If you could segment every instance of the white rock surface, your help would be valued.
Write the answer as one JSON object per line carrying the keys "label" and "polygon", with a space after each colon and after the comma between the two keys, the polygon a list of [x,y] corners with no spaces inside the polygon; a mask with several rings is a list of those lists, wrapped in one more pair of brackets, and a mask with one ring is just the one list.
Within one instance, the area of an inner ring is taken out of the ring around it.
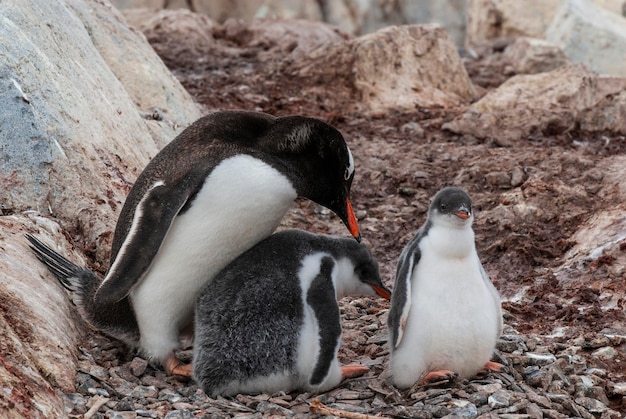
{"label": "white rock surface", "polygon": [[355,58],[355,85],[361,93],[364,102],[374,112],[391,108],[413,108],[417,105],[426,107],[433,106],[454,106],[470,100],[474,96],[475,92],[454,45],[443,28],[437,25],[412,25],[387,28],[361,37],[355,40],[353,47]]}
{"label": "white rock surface", "polygon": [[[0,347],[0,403],[1,417],[28,417],[57,418],[66,417],[63,403],[54,390],[55,386],[65,392],[73,392],[76,375],[76,349],[80,338],[86,330],[59,284],[31,254],[24,236],[25,231],[36,232],[39,227],[61,237],[58,225],[43,218],[39,224],[36,216],[32,219],[22,216],[0,216],[0,249]],[[59,246],[70,255],[68,248]]]}
{"label": "white rock surface", "polygon": [[[75,380],[77,343],[85,330],[61,287],[29,250],[23,233],[32,232],[77,262],[81,261],[70,249],[57,223],[33,214],[53,214],[63,225],[63,231],[77,234],[95,249],[98,261],[106,263],[117,215],[132,183],[152,156],[187,125],[200,116],[199,108],[166,68],[140,33],[129,28],[117,10],[102,1],[66,0],[47,2],[27,0],[0,1],[0,184],[0,250],[0,389],[1,417],[67,417],[59,390],[72,393]],[[158,121],[151,118],[154,113],[160,115]]]}
{"label": "white rock surface", "polygon": [[611,131],[620,133],[626,135],[626,77],[599,76],[598,81],[598,85],[597,104],[583,112],[580,118],[580,127],[585,130],[590,131]]}
{"label": "white rock surface", "polygon": [[[522,36],[534,38],[546,38],[546,33],[550,28],[561,7],[570,0],[526,0],[522,1],[510,0],[469,0],[467,6],[466,45],[475,45],[487,41],[492,41],[501,38],[514,38]],[[605,12],[609,11],[615,14],[624,14],[624,0],[579,0],[595,15],[588,15],[591,20],[601,20]]]}
{"label": "white rock surface", "polygon": [[626,266],[626,255],[619,245],[626,239],[626,220],[623,215],[626,210],[626,169],[626,156],[616,156],[610,160],[607,166],[599,168],[604,186],[598,193],[599,200],[610,196],[615,203],[614,208],[604,211],[594,212],[570,239],[576,244],[567,252],[565,259],[584,262],[594,261],[604,254],[610,252],[615,255],[621,260],[612,264],[612,268],[624,270]]}
{"label": "white rock surface", "polygon": [[547,40],[561,47],[568,58],[573,62],[583,63],[593,70],[601,74],[608,74],[626,76],[626,18],[596,5],[588,0],[565,0],[562,4],[546,33]]}
{"label": "white rock surface", "polygon": [[[2,128],[0,139],[0,181],[9,186],[0,190],[0,201],[7,208],[17,211],[33,208],[71,221],[91,241],[108,238],[131,183],[152,156],[188,124],[201,115],[197,107],[176,79],[170,74],[142,35],[128,28],[120,14],[106,3],[68,0],[57,2],[35,2],[27,1],[8,1],[0,3],[0,86],[0,124]],[[149,117],[157,108],[165,120],[155,121]],[[85,195],[98,204],[87,208],[83,203]]]}
{"label": "white rock surface", "polygon": [[349,39],[349,35],[330,25],[319,22],[300,20],[274,20],[264,21],[256,20],[245,27],[245,31],[249,32],[252,38],[247,47],[266,46],[267,51],[258,55],[260,59],[272,58],[280,62],[280,58],[277,55],[294,59],[307,59],[310,53],[318,48],[342,43]]}
{"label": "white rock surface", "polygon": [[161,41],[160,34],[167,33],[168,37],[184,42],[187,47],[191,49],[196,48],[201,48],[214,42],[212,31],[216,26],[215,22],[205,15],[192,12],[187,9],[165,9],[159,10],[143,8],[132,8],[123,10],[123,14],[129,25],[141,31],[150,43]]}

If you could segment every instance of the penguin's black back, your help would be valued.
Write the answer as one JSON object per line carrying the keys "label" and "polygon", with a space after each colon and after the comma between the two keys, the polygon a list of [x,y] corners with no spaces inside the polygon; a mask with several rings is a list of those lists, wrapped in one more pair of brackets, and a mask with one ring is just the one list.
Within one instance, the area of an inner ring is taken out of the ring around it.
{"label": "penguin's black back", "polygon": [[[240,154],[247,154],[262,160],[288,177],[299,194],[335,210],[328,198],[338,195],[336,189],[342,189],[344,185],[337,185],[336,179],[341,179],[348,155],[347,147],[341,133],[333,127],[317,119],[300,116],[275,117],[268,114],[245,111],[223,111],[207,115],[197,120],[161,150],[149,163],[138,177],[123,206],[116,227],[112,244],[111,263],[114,261],[129,231],[137,205],[157,179],[171,185],[195,185],[187,204],[181,210],[181,214],[192,204],[195,193],[200,190],[206,178],[222,160]],[[350,185],[353,179],[348,179]]]}

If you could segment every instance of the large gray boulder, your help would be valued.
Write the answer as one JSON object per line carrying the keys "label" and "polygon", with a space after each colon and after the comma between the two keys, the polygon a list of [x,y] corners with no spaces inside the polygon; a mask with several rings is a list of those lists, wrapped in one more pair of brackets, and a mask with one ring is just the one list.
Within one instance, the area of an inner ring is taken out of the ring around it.
{"label": "large gray boulder", "polygon": [[[129,188],[148,161],[186,126],[200,116],[200,110],[190,96],[170,73],[140,33],[129,28],[120,14],[109,3],[80,0],[61,0],[53,2],[15,0],[0,2],[0,184],[0,230],[0,325],[0,359],[0,409],[3,417],[66,417],[61,391],[70,392],[74,384],[77,340],[84,328],[59,285],[29,251],[24,236],[26,232],[37,235],[78,263],[84,262],[64,237],[63,231],[85,240],[95,251],[98,262],[106,263],[115,222]],[[41,215],[53,215],[60,225]]]}
{"label": "large gray boulder", "polygon": [[553,21],[546,32],[546,39],[562,48],[566,56],[573,62],[583,63],[593,70],[601,74],[606,74],[626,76],[626,18],[618,14],[605,9],[588,0],[565,0],[557,11]]}
{"label": "large gray boulder", "polygon": [[[200,115],[197,107],[179,83],[168,71],[140,34],[128,28],[121,15],[110,4],[67,0],[60,2],[44,2],[35,6],[30,2],[11,1],[0,4],[0,82],[2,99],[0,103],[0,161],[0,179],[11,188],[2,188],[0,199],[5,208],[18,212],[28,209],[36,209],[69,221],[90,240],[105,245],[130,185],[149,159],[185,126]],[[84,207],[84,195],[99,205]]]}

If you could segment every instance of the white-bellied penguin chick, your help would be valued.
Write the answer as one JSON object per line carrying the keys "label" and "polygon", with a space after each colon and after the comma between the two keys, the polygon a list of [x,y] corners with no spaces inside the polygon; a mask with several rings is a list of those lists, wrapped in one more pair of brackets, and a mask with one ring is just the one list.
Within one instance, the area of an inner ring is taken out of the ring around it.
{"label": "white-bellied penguin chick", "polygon": [[501,365],[489,362],[497,340],[502,330],[502,321],[500,297],[483,268],[476,251],[472,223],[474,219],[471,198],[460,188],[447,187],[438,192],[432,201],[426,222],[404,249],[399,260],[388,320],[390,335],[391,358],[388,372],[393,383],[399,388],[408,388],[418,382],[429,382],[458,375],[465,378],[472,377],[483,368],[500,369]]}

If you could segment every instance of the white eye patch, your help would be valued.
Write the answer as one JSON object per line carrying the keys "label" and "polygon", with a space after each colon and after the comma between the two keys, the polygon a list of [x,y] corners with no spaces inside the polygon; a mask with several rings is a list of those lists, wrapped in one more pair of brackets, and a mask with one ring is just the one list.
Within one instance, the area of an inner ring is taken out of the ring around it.
{"label": "white eye patch", "polygon": [[353,174],[355,169],[353,156],[349,148],[346,145],[347,149],[349,161],[349,164],[344,174],[345,180],[348,180]]}

